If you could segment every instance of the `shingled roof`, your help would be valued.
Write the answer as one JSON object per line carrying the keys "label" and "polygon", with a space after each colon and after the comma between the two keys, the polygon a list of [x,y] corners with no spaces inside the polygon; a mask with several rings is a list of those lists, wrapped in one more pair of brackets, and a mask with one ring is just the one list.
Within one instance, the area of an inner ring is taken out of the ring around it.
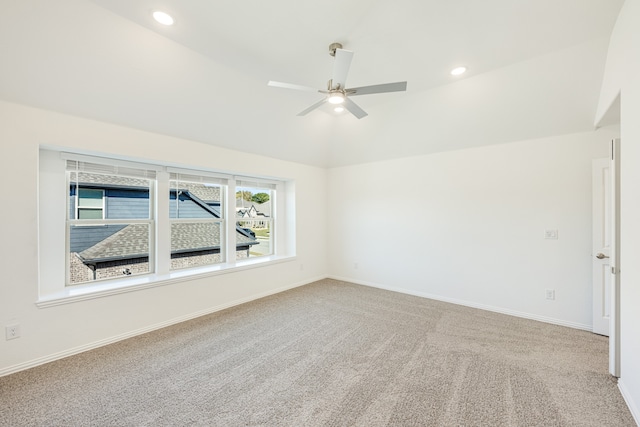
{"label": "shingled roof", "polygon": [[215,185],[205,185],[197,183],[179,182],[179,190],[188,191],[191,195],[196,197],[206,202],[217,201],[221,201],[220,187]]}
{"label": "shingled roof", "polygon": [[104,261],[147,257],[149,250],[149,233],[147,224],[130,224],[119,231],[83,251],[78,254],[83,261]]}
{"label": "shingled roof", "polygon": [[[78,254],[84,262],[100,262],[147,257],[149,252],[148,225],[144,224],[131,224],[89,248],[84,250]],[[220,249],[220,228],[218,224],[207,222],[183,222],[171,224],[171,254]],[[255,239],[241,232],[236,232],[236,247],[248,247],[259,243]]]}
{"label": "shingled roof", "polygon": [[140,188],[149,188],[149,179],[127,177],[118,175],[99,174],[95,173],[81,172],[70,172],[70,179],[72,186],[78,182],[82,185],[90,185],[94,184],[98,186],[109,186],[131,188],[139,187]]}

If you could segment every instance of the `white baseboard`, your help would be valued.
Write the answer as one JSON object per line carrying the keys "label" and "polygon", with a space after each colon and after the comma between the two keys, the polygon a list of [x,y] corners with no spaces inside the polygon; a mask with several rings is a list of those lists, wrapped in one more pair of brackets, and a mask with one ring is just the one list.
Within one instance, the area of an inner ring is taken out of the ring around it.
{"label": "white baseboard", "polygon": [[18,372],[87,351],[140,335],[169,326],[193,319],[245,303],[312,283],[326,278],[326,276],[321,276],[303,281],[246,297],[200,311],[192,313],[125,333],[56,353],[4,368],[0,370],[0,377]]}
{"label": "white baseboard", "polygon": [[453,298],[443,297],[438,295],[385,285],[373,282],[365,281],[349,278],[329,275],[328,278],[391,291],[402,293],[406,294],[435,300],[484,310],[547,323],[588,331],[592,332],[592,325],[584,324],[562,320],[508,309]]}
{"label": "white baseboard", "polygon": [[628,390],[622,378],[618,379],[618,387],[636,423],[636,424],[640,426],[640,412],[634,401],[631,399],[631,395]]}

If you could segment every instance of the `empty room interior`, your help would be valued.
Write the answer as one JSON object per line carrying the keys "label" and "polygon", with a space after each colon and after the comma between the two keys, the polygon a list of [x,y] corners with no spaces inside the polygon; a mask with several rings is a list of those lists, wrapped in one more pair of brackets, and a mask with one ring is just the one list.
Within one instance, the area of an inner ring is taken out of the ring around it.
{"label": "empty room interior", "polygon": [[213,2],[204,0],[0,0],[0,175],[9,192],[3,199],[0,304],[0,425],[360,425],[636,425],[640,420],[640,127],[640,0],[462,0]]}

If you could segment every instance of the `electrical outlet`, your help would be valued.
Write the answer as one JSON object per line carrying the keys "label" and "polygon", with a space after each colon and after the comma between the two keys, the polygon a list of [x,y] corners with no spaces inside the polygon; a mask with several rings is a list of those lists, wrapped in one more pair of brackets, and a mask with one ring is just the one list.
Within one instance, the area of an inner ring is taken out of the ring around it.
{"label": "electrical outlet", "polygon": [[356,269],[357,271],[358,267],[358,263],[356,262],[355,261],[353,265],[354,269]]}
{"label": "electrical outlet", "polygon": [[5,330],[6,336],[6,340],[8,340],[15,339],[20,337],[20,325],[18,324],[13,324],[9,325],[6,325]]}
{"label": "electrical outlet", "polygon": [[556,229],[546,229],[544,234],[544,238],[546,239],[557,240],[558,238],[558,230]]}
{"label": "electrical outlet", "polygon": [[547,300],[555,300],[555,290],[551,289],[547,289],[545,294]]}

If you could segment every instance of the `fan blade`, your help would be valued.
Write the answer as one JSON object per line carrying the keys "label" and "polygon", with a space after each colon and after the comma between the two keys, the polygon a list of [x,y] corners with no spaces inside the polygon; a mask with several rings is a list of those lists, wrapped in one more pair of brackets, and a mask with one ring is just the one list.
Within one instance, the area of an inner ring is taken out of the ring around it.
{"label": "fan blade", "polygon": [[383,84],[360,87],[347,89],[348,96],[372,94],[389,92],[406,91],[407,83],[405,80],[404,82],[400,82]]}
{"label": "fan blade", "polygon": [[351,51],[340,49],[336,49],[334,65],[333,69],[332,82],[333,87],[331,89],[336,88],[339,84],[341,89],[345,89],[346,80],[347,76],[350,66],[353,55],[353,52]]}
{"label": "fan blade", "polygon": [[297,116],[303,116],[316,109],[322,105],[327,101],[327,98],[325,97],[320,101],[316,103],[304,110],[297,114]]}
{"label": "fan blade", "polygon": [[269,81],[268,86],[284,88],[289,89],[291,89],[303,91],[318,92],[318,90],[316,89],[305,86],[298,85],[287,83],[273,81]]}
{"label": "fan blade", "polygon": [[363,110],[356,104],[347,97],[344,101],[344,105],[346,109],[359,119],[360,119],[368,115],[368,113],[367,113]]}

